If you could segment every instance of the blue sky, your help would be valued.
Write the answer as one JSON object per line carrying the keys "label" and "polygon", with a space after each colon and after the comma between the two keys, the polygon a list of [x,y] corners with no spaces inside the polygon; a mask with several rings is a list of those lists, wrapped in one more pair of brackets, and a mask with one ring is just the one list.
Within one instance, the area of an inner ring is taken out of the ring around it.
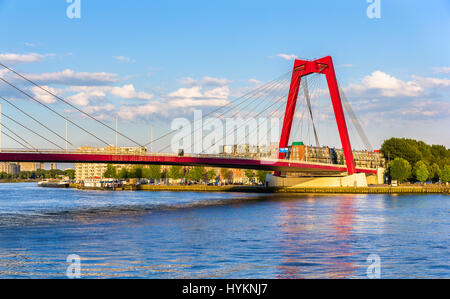
{"label": "blue sky", "polygon": [[[171,120],[176,116],[192,117],[192,112],[185,104],[198,100],[196,108],[207,109],[230,100],[242,90],[254,87],[256,82],[267,82],[291,69],[293,62],[288,56],[310,59],[331,55],[335,62],[338,79],[345,90],[374,147],[378,147],[384,139],[394,136],[422,139],[429,143],[450,145],[450,54],[450,3],[445,0],[415,1],[381,0],[381,19],[369,19],[365,13],[369,4],[364,0],[332,1],[131,1],[81,0],[81,19],[69,19],[66,14],[68,3],[64,0],[30,1],[20,0],[0,0],[0,33],[3,37],[0,46],[0,60],[52,89],[81,108],[111,123],[117,113],[120,117],[120,129],[132,137],[143,141],[149,139],[149,123],[155,124],[154,136],[169,131]],[[22,107],[28,107],[37,116],[47,120],[49,114],[36,106],[33,106],[0,82],[0,92]],[[29,86],[22,86],[63,113],[71,113]],[[72,138],[78,145],[96,142],[74,131]],[[56,118],[49,118],[47,122],[62,132],[64,124]],[[3,112],[16,116],[12,108],[3,103]],[[96,131],[114,142],[114,137],[100,128]],[[37,146],[46,147],[43,141],[30,136]],[[15,147],[14,143],[4,138],[4,147]],[[10,76],[5,73],[0,71],[0,76]]]}

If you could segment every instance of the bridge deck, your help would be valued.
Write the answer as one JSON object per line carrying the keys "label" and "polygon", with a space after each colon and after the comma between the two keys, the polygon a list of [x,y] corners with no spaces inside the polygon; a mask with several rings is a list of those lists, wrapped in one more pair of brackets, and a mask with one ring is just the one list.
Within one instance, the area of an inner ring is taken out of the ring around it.
{"label": "bridge deck", "polygon": [[[25,162],[70,163],[102,163],[119,164],[166,165],[197,166],[250,169],[289,172],[328,173],[333,174],[347,172],[346,165],[339,165],[299,161],[287,160],[239,158],[241,157],[208,155],[188,155],[180,156],[173,154],[166,153],[138,154],[122,154],[75,152],[43,151],[36,152],[26,151],[19,151],[9,152],[4,150],[0,152],[0,162]],[[362,168],[357,168],[357,172],[376,174],[376,169]]]}

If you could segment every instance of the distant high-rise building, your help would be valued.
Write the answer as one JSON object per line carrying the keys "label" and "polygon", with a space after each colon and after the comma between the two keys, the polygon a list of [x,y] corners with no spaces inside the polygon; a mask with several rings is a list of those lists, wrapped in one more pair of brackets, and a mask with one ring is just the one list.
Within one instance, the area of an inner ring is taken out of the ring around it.
{"label": "distant high-rise building", "polygon": [[[75,181],[84,181],[87,179],[103,178],[103,174],[106,172],[107,164],[101,163],[75,163]],[[86,146],[78,149],[78,151],[88,153],[94,153],[117,154],[146,154],[146,148],[128,147],[116,147],[112,146],[100,148]],[[134,165],[125,165],[122,164],[118,165],[113,165],[120,169],[125,167],[130,169],[134,167]]]}
{"label": "distant high-rise building", "polygon": [[4,162],[0,162],[0,172],[4,172],[8,174],[13,175],[18,174],[20,171],[20,166],[18,163]]}
{"label": "distant high-rise building", "polygon": [[39,169],[45,169],[45,167],[44,163],[25,162],[24,162],[22,163],[20,163],[20,171],[35,171]]}

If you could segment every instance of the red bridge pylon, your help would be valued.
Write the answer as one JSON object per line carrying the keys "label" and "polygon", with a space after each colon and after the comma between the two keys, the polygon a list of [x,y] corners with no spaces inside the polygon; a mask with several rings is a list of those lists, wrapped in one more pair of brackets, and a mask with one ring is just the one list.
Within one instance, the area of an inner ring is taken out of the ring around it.
{"label": "red bridge pylon", "polygon": [[[329,56],[313,61],[299,60],[295,60],[288,98],[279,147],[284,149],[288,146],[299,90],[302,77],[315,73],[324,74],[326,77],[335,117],[346,162],[348,174],[351,175],[356,173],[356,169],[351,146],[345,118],[335,72],[331,56]],[[284,153],[280,153],[278,158],[283,159],[285,154]]]}

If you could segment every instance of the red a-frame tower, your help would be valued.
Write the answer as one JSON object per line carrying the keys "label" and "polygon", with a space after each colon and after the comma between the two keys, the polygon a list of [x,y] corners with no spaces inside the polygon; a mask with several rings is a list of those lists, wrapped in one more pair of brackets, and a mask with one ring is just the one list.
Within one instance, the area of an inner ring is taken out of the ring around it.
{"label": "red a-frame tower", "polygon": [[[315,73],[320,73],[326,76],[327,82],[335,116],[345,158],[347,167],[348,175],[352,175],[356,172],[354,160],[343,109],[335,72],[331,56],[328,56],[314,61],[295,60],[288,98],[283,126],[279,146],[281,148],[286,148],[288,145],[295,110],[301,81],[302,77]],[[284,154],[280,153],[278,158],[282,159],[284,158]]]}

